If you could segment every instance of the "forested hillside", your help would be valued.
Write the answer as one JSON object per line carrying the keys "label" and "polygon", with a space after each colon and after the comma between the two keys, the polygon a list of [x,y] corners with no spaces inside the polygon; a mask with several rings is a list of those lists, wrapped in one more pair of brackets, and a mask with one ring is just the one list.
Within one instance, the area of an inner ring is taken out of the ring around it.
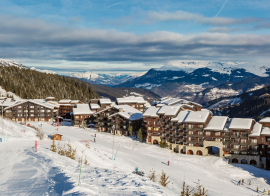
{"label": "forested hillside", "polygon": [[6,90],[14,93],[24,99],[34,99],[45,98],[49,96],[52,96],[56,98],[56,100],[65,99],[69,99],[80,100],[86,102],[91,99],[99,97],[99,95],[95,93],[90,85],[85,82],[63,76],[43,73],[29,69],[21,68],[12,66],[8,67],[1,66],[0,73],[0,86]]}

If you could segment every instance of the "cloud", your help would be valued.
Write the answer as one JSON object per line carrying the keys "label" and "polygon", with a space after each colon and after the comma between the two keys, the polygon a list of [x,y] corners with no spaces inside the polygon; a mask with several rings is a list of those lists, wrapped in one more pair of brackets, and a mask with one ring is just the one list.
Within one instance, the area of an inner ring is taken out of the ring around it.
{"label": "cloud", "polygon": [[160,21],[187,21],[194,22],[202,24],[210,25],[214,25],[221,26],[228,25],[243,24],[261,21],[261,19],[253,18],[236,19],[232,18],[222,17],[208,17],[201,15],[183,11],[171,12],[162,12],[150,11],[148,12],[148,16],[145,20],[144,23],[150,23]]}
{"label": "cloud", "polygon": [[3,16],[0,19],[0,50],[1,58],[19,59],[21,58],[43,60],[55,60],[103,62],[141,62],[145,63],[164,62],[169,60],[188,59],[198,60],[209,59],[228,59],[265,58],[269,58],[270,46],[270,35],[242,34],[234,35],[223,33],[214,33],[210,32],[186,35],[165,31],[160,31],[137,35],[133,33],[121,32],[114,30],[106,30],[82,28],[75,28],[56,25],[52,23],[48,23],[38,19],[21,19]]}

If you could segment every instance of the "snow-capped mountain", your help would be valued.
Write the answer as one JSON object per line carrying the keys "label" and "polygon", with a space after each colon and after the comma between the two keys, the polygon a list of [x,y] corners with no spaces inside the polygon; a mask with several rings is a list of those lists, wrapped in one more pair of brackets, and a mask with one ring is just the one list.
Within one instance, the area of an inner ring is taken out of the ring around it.
{"label": "snow-capped mountain", "polygon": [[[126,82],[119,85],[116,87],[126,87],[145,88],[161,96],[172,96],[177,97],[177,96],[203,103],[203,102],[218,98],[220,97],[236,95],[240,94],[254,88],[257,89],[262,87],[270,83],[270,81],[264,78],[269,78],[270,70],[270,65],[240,62],[227,62],[223,63],[219,62],[171,62],[170,64],[162,66],[162,67],[149,70],[145,75]],[[227,84],[231,85],[238,82],[243,81],[248,78],[252,78],[256,76],[256,82],[250,83],[248,79],[244,84],[233,85],[232,87],[238,86],[237,88],[225,87],[224,86],[218,87],[220,85]]]}
{"label": "snow-capped mountain", "polygon": [[110,75],[98,73],[98,74],[93,72],[87,71],[88,72],[79,73],[75,73],[70,75],[70,77],[80,78],[81,79],[90,82],[94,84],[99,84],[103,85],[112,86],[117,85],[121,83],[126,82],[133,79],[141,76],[145,74],[146,72],[131,74],[122,74]]}
{"label": "snow-capped mountain", "polygon": [[27,67],[21,64],[14,61],[9,60],[5,59],[1,59],[0,57],[0,66],[13,66],[21,68],[27,68]]}
{"label": "snow-capped mountain", "polygon": [[44,73],[51,74],[56,74],[56,72],[49,70],[44,70],[38,69],[34,67],[29,68],[32,70],[33,70]]}
{"label": "snow-capped mountain", "polygon": [[[5,59],[1,59],[0,57],[0,66],[12,66],[21,68],[25,69],[29,69],[28,67],[25,66],[21,64],[14,61],[9,60]],[[51,74],[56,74],[56,72],[49,70],[44,70],[38,69],[34,67],[29,68],[31,69],[32,70],[44,73]]]}

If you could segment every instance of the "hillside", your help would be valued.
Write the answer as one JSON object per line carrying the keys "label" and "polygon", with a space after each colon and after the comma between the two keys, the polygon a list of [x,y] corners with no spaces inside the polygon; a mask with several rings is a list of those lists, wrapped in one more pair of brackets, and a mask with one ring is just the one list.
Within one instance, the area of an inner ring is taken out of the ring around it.
{"label": "hillside", "polygon": [[270,95],[269,97],[270,91],[270,85],[268,85],[258,90],[246,92],[240,95],[223,98],[216,99],[205,104],[204,106],[213,111],[214,115],[224,115],[232,117],[247,118],[254,118],[258,120],[264,117],[270,117]]}
{"label": "hillside", "polygon": [[[58,132],[63,135],[63,141],[56,141],[55,144],[59,154],[51,151],[52,142],[47,136],[56,132],[56,128],[49,124],[45,123],[41,126],[46,137],[41,141],[36,136],[36,131],[30,127],[18,124],[4,119],[4,132],[8,137],[8,143],[1,143],[0,154],[0,174],[2,177],[0,180],[0,195],[96,195],[125,195],[129,196],[140,195],[166,195],[174,196],[179,195],[182,189],[183,180],[190,189],[196,189],[199,178],[201,184],[208,190],[208,196],[227,195],[225,196],[246,195],[253,195],[257,185],[261,188],[259,193],[262,193],[262,188],[269,189],[269,171],[263,170],[250,165],[240,164],[227,164],[226,160],[222,158],[214,156],[195,156],[176,153],[172,153],[170,149],[163,149],[158,146],[146,144],[130,137],[122,137],[116,136],[103,132],[97,132],[92,129],[85,129],[69,126],[60,126]],[[67,149],[69,144],[75,150],[74,160],[60,154],[60,148]],[[163,170],[169,178],[170,183],[166,187],[162,187],[159,183],[160,175]],[[236,184],[239,179],[252,180],[252,185],[245,184],[238,187]],[[156,170],[157,182],[150,181],[149,176],[151,170]],[[137,166],[140,171],[146,172],[144,177],[132,173]],[[30,122],[31,126],[40,128],[40,122]],[[86,145],[85,139],[90,140],[90,147]],[[33,144],[37,141],[37,152]],[[82,167],[78,162],[83,158]],[[170,167],[165,163],[170,159]],[[96,133],[96,142],[92,142]],[[113,155],[116,159],[111,159]],[[115,148],[112,150],[113,143]]]}
{"label": "hillside", "polygon": [[146,100],[149,99],[155,100],[160,98],[160,96],[146,89],[130,88],[114,88],[106,86],[94,84],[91,84],[93,90],[101,96],[107,97],[115,101],[117,97],[122,97],[127,95],[138,95],[138,96],[142,95]]}
{"label": "hillside", "polygon": [[71,99],[80,100],[86,102],[92,98],[96,98],[99,96],[93,90],[90,85],[85,82],[63,76],[52,74],[43,73],[30,69],[22,67],[14,66],[8,66],[2,65],[0,71],[0,84],[2,88],[13,93],[17,95],[23,99],[27,99],[44,98],[50,96],[54,96],[58,100],[67,98]]}

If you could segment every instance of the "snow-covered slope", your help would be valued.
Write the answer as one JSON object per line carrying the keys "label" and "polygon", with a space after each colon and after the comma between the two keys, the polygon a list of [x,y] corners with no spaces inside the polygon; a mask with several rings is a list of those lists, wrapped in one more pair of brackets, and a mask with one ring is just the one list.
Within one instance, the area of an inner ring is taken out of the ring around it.
{"label": "snow-covered slope", "polygon": [[55,74],[57,73],[51,70],[44,70],[38,69],[34,67],[32,67],[29,69],[33,70],[44,73],[51,74]]}
{"label": "snow-covered slope", "polygon": [[117,85],[121,83],[126,82],[133,79],[141,76],[145,74],[146,72],[137,73],[133,74],[112,74],[110,75],[98,73],[99,74],[92,72],[89,71],[81,73],[82,72],[80,72],[72,74],[69,76],[72,77],[79,78],[92,83],[95,84],[99,84],[111,86]]}
{"label": "snow-covered slope", "polygon": [[[157,146],[144,144],[128,137],[119,137],[106,133],[96,132],[90,129],[86,130],[79,128],[64,126],[59,127],[58,133],[63,134],[63,141],[56,142],[56,146],[66,146],[69,140],[72,147],[77,148],[76,157],[77,160],[73,160],[64,156],[54,153],[49,150],[52,143],[49,139],[38,141],[37,153],[34,149],[35,134],[35,130],[23,125],[16,124],[10,121],[4,120],[4,132],[9,138],[7,143],[0,143],[0,173],[1,177],[0,182],[0,195],[131,195],[177,195],[181,192],[183,179],[191,189],[195,188],[199,179],[201,184],[209,191],[207,195],[211,196],[224,195],[228,196],[243,195],[253,195],[257,186],[259,186],[260,190],[269,189],[270,172],[262,170],[250,165],[232,164],[227,164],[221,157],[209,156],[205,157],[193,155],[185,155],[174,153],[167,149],[163,149]],[[158,182],[162,170],[168,175],[170,182],[166,188],[160,186]],[[46,136],[56,132],[56,128],[47,123],[42,123],[42,128]],[[147,176],[153,168],[156,172],[157,176],[157,182],[151,182]],[[145,177],[143,177],[131,174],[135,167],[146,173]],[[239,179],[245,179],[245,183],[251,178],[252,185],[245,184],[240,186],[236,185]],[[86,158],[89,165],[82,164],[81,175],[78,160],[82,158],[84,163]],[[30,122],[31,125],[40,128],[41,123],[35,122]],[[86,147],[84,140],[90,140],[90,148]],[[95,144],[93,141],[95,133],[97,135]],[[116,159],[112,160],[112,151]],[[170,167],[165,163],[170,160]],[[78,186],[79,178],[80,177],[80,185]],[[114,141],[114,151],[112,148]]]}
{"label": "snow-covered slope", "polygon": [[23,65],[14,61],[9,60],[5,59],[1,59],[0,57],[0,66],[13,66],[21,68],[28,68]]}

